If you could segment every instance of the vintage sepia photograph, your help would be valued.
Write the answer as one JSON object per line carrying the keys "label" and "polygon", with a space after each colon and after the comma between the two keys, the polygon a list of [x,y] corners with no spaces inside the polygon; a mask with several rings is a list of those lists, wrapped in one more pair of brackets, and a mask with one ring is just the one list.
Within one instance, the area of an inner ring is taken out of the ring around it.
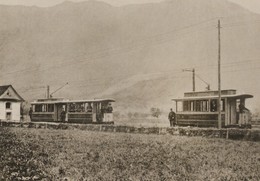
{"label": "vintage sepia photograph", "polygon": [[260,0],[0,0],[0,181],[151,181],[260,181]]}

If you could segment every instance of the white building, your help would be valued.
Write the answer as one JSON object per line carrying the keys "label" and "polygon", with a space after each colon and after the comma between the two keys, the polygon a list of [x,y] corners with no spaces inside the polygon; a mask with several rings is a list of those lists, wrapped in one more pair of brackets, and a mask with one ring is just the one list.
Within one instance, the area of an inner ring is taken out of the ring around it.
{"label": "white building", "polygon": [[24,100],[23,99],[16,91],[12,86],[13,85],[7,85],[3,86],[0,86],[0,120],[15,121],[20,121],[20,118],[21,104]]}

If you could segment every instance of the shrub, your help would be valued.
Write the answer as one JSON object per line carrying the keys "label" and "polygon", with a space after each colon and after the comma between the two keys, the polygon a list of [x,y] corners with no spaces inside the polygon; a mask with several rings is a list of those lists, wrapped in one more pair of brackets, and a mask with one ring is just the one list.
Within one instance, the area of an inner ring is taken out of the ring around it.
{"label": "shrub", "polygon": [[159,117],[161,114],[161,110],[158,108],[151,108],[151,110],[150,111],[152,116],[158,118],[159,118]]}

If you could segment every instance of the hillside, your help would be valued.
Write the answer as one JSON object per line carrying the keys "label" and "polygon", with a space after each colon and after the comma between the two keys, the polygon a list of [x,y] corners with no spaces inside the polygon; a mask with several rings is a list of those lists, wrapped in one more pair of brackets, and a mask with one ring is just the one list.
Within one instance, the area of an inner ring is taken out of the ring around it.
{"label": "hillside", "polygon": [[[114,7],[106,3],[95,1],[76,3],[67,2],[48,8],[13,6],[0,6],[0,61],[0,70],[1,84],[13,84],[23,97],[30,101],[45,95],[44,86],[50,85],[52,91],[69,81],[69,85],[54,96],[74,98],[113,97],[117,100],[118,109],[131,110],[149,110],[152,105],[168,110],[171,105],[170,99],[173,97],[182,96],[183,92],[191,90],[191,75],[187,72],[182,72],[183,68],[196,68],[196,72],[216,90],[217,72],[216,66],[217,60],[217,19],[221,16],[222,30],[222,38],[223,88],[233,88],[254,94],[256,98],[250,102],[252,109],[260,104],[259,98],[260,86],[256,85],[259,74],[260,38],[260,16],[252,13],[236,5],[225,0],[199,0],[195,1],[189,0],[172,0],[167,2],[138,5],[131,5],[120,7]],[[206,85],[198,79],[196,88],[202,90]]]}

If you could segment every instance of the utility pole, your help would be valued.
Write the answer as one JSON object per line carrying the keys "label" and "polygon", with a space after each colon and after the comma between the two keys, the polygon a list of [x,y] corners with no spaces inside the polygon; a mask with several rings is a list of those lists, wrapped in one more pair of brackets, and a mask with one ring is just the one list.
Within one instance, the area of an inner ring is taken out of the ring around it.
{"label": "utility pole", "polygon": [[193,92],[195,92],[195,69],[194,68],[192,69],[183,69],[183,72],[186,71],[192,72],[192,78],[193,88]]}
{"label": "utility pole", "polygon": [[218,127],[220,130],[222,126],[221,124],[222,120],[221,122],[221,35],[220,28],[221,30],[220,20],[218,20]]}

